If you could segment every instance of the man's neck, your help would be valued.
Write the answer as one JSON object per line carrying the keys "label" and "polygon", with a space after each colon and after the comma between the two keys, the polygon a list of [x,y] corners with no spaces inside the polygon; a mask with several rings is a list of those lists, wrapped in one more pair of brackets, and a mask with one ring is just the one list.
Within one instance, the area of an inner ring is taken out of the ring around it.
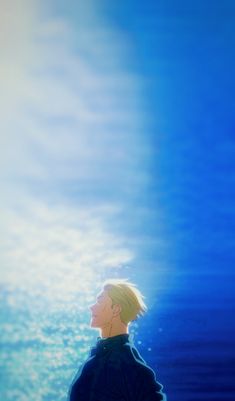
{"label": "man's neck", "polygon": [[113,325],[108,326],[101,329],[101,337],[104,338],[112,337],[123,334],[128,334],[128,326],[123,324],[123,326],[121,327],[116,327]]}

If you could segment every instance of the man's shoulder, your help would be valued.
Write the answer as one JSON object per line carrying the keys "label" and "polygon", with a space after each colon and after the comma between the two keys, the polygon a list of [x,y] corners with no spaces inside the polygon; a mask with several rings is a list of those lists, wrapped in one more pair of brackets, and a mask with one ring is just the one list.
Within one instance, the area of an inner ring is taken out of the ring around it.
{"label": "man's shoulder", "polygon": [[110,367],[112,367],[116,370],[122,370],[122,374],[125,376],[127,375],[130,380],[131,377],[137,380],[141,380],[141,382],[149,383],[149,386],[153,385],[157,386],[157,390],[161,389],[163,386],[156,382],[156,375],[154,371],[145,361],[140,354],[136,347],[131,343],[127,343],[122,346],[121,350],[117,350],[111,354],[109,359]]}
{"label": "man's shoulder", "polygon": [[146,363],[133,343],[129,342],[127,342],[120,347],[122,348],[115,349],[111,354],[109,359],[116,364],[121,364],[123,368],[124,367],[130,365],[134,366],[139,367],[143,366],[143,368],[147,367]]}

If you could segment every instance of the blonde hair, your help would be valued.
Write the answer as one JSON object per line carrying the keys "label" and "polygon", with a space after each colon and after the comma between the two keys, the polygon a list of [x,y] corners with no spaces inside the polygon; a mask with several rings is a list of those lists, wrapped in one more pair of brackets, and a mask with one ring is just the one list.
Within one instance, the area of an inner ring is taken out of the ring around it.
{"label": "blonde hair", "polygon": [[132,283],[127,281],[127,279],[107,279],[103,284],[103,289],[107,292],[109,296],[112,300],[112,308],[115,304],[119,304],[121,306],[121,310],[120,317],[122,322],[126,324],[145,314],[147,310],[147,306],[145,304],[143,300],[144,296],[141,293],[136,287],[136,285]]}

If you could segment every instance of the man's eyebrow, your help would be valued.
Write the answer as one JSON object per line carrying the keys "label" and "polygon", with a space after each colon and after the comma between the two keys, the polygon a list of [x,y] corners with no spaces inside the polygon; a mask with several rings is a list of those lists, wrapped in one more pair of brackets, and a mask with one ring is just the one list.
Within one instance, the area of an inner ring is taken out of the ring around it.
{"label": "man's eyebrow", "polygon": [[104,298],[102,297],[104,296],[100,295],[96,297],[98,298],[96,299],[99,299]]}

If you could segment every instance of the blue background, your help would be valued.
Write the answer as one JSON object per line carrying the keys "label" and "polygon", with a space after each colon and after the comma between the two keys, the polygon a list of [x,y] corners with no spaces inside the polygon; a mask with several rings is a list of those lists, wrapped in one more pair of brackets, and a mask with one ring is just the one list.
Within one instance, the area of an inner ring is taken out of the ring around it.
{"label": "blue background", "polygon": [[[132,68],[136,69],[149,79],[145,95],[148,99],[148,109],[151,113],[151,138],[154,156],[151,167],[153,182],[145,199],[152,211],[160,204],[165,213],[167,231],[161,233],[170,245],[165,259],[174,271],[164,283],[163,296],[160,303],[154,303],[152,313],[140,330],[140,336],[152,345],[151,359],[143,347],[142,352],[157,370],[159,379],[164,384],[169,400],[196,400],[235,400],[235,376],[234,267],[235,253],[234,240],[235,144],[234,140],[235,122],[235,73],[235,6],[233,1],[200,1],[195,2],[177,1],[118,2],[117,6],[109,7],[107,2],[103,3],[110,18],[130,34],[135,45],[136,53]],[[147,229],[154,231],[157,223],[148,221]]]}
{"label": "blue background", "polygon": [[[49,179],[27,177],[29,167],[24,178],[16,176],[2,180],[15,188],[26,188],[29,193],[50,206],[52,213],[58,204],[79,207],[108,204],[122,204],[118,212],[107,210],[106,223],[114,235],[123,233],[128,248],[135,254],[135,261],[123,263],[119,270],[102,272],[100,279],[111,277],[127,277],[137,284],[145,296],[149,309],[149,313],[131,328],[138,349],[146,361],[156,372],[157,378],[163,385],[169,401],[226,401],[235,399],[235,321],[234,317],[235,297],[234,283],[235,239],[234,233],[235,223],[234,199],[235,185],[235,102],[234,98],[235,80],[235,3],[231,1],[141,1],[120,0],[116,2],[97,0],[94,4],[99,13],[112,31],[121,33],[121,40],[128,40],[130,51],[122,61],[126,73],[140,82],[138,95],[142,98],[141,112],[145,122],[137,133],[118,142],[122,126],[120,121],[109,125],[110,133],[105,137],[107,148],[98,161],[94,161],[94,175],[76,181],[75,177],[63,178],[63,164],[44,154],[43,145],[33,137],[32,159],[41,160],[43,167],[49,166]],[[53,285],[53,277],[42,285],[40,274],[35,275],[35,284],[39,278],[38,291],[32,292],[26,279],[24,289],[1,283],[1,300],[3,304],[1,339],[3,354],[0,366],[2,379],[0,395],[3,400],[64,401],[71,380],[96,338],[96,334],[87,328],[89,321],[87,306],[95,296],[97,275],[91,282],[91,291],[86,292],[85,270],[83,293],[54,299],[54,293],[47,299],[43,291]],[[85,26],[93,30],[92,20],[82,18],[83,6],[78,2],[50,1],[45,7],[40,18],[44,22],[51,18],[64,19],[77,33],[69,43],[71,52],[79,56],[79,36]],[[46,117],[30,104],[27,117],[40,121],[41,132],[44,123],[54,134],[61,126],[73,130],[74,119],[53,114],[49,103]],[[76,95],[80,94],[70,76],[71,70],[65,72],[63,62],[55,57],[49,68],[33,70],[38,83],[44,74],[48,79],[68,80]],[[100,58],[93,69],[108,75],[114,61]],[[116,139],[123,163],[112,164]],[[29,217],[44,224],[45,215],[29,210]],[[127,108],[133,104],[120,88],[122,104]],[[13,230],[13,249],[23,233]],[[99,110],[100,103],[109,106],[101,96],[93,106]],[[58,249],[48,242],[48,252],[56,255]],[[93,141],[100,134],[94,122]],[[46,239],[52,230],[50,224],[43,235]],[[119,88],[115,88],[117,107],[119,107]],[[56,28],[52,28],[52,44],[56,39]],[[61,213],[60,219],[66,225],[66,214]],[[144,155],[142,165],[138,156],[142,151]],[[81,237],[90,232],[83,229],[84,218]],[[131,162],[126,164],[122,152]],[[16,204],[22,198],[15,195]],[[8,271],[3,262],[2,272]],[[19,141],[23,135],[19,128]],[[68,252],[65,245],[61,252]],[[60,174],[53,176],[57,168]]]}

